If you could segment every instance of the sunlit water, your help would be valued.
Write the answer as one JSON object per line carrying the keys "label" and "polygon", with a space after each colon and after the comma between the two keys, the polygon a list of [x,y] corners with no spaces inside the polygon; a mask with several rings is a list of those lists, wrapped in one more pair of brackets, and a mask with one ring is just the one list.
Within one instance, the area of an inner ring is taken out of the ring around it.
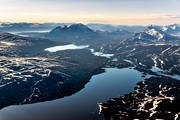
{"label": "sunlit water", "polygon": [[141,73],[133,69],[125,68],[121,69],[111,68],[107,68],[105,73],[95,75],[91,78],[90,82],[86,84],[84,88],[80,91],[70,96],[61,99],[45,102],[33,104],[26,105],[12,106],[5,108],[0,111],[0,120],[94,120],[100,117],[101,118],[98,113],[98,107],[97,103],[100,102],[107,101],[109,98],[118,97],[122,95],[126,94],[132,91],[136,85],[136,83],[145,79],[141,77]]}
{"label": "sunlit water", "polygon": [[69,50],[82,49],[89,47],[90,46],[86,45],[79,46],[72,44],[70,44],[68,45],[54,46],[55,47],[46,48],[45,51],[51,52],[55,52],[60,51]]}
{"label": "sunlit water", "polygon": [[[90,46],[88,45],[82,45],[68,44],[68,45],[54,46],[55,47],[46,48],[45,51],[52,52],[62,51],[67,50],[71,50],[82,49],[87,48]],[[110,58],[114,56],[114,54],[106,54],[102,52],[95,52],[94,49],[89,49],[93,55],[97,56],[102,57]]]}

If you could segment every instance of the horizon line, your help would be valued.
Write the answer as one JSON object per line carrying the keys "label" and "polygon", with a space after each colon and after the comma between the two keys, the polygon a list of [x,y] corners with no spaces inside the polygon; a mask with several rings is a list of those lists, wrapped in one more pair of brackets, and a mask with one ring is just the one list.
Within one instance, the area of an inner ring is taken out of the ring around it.
{"label": "horizon line", "polygon": [[0,21],[0,24],[6,23],[5,24],[11,23],[10,24],[24,23],[28,23],[31,24],[29,23],[36,24],[44,24],[48,23],[61,24],[82,24],[86,25],[91,24],[98,24],[105,25],[120,26],[152,26],[150,25],[155,26],[163,26],[176,25],[180,25],[180,24],[176,23],[162,25],[156,24],[149,24],[145,25],[141,24],[143,25],[139,24],[118,24],[104,23],[100,23],[96,22],[98,23],[89,22],[83,23],[85,22],[30,22],[26,21],[14,22],[10,21],[12,22],[8,21],[7,22],[5,21]]}

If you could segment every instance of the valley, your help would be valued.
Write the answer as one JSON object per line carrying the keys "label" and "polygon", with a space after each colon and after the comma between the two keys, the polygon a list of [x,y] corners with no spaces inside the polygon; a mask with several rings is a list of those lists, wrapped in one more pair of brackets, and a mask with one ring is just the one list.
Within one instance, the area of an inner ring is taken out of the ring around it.
{"label": "valley", "polygon": [[[139,32],[122,30],[109,31],[96,31],[82,24],[72,24],[72,25],[61,27],[57,27],[51,31],[46,33],[28,33],[28,37],[25,37],[2,32],[0,34],[0,92],[3,97],[0,97],[0,108],[3,109],[8,106],[43,102],[58,99],[70,98],[79,93],[81,96],[81,91],[86,90],[86,85],[91,84],[91,78],[105,73],[106,69],[115,69],[122,70],[126,69],[126,77],[121,78],[122,75],[115,77],[117,84],[121,84],[124,79],[137,81],[131,86],[131,91],[123,93],[118,96],[108,95],[101,101],[97,99],[93,101],[94,107],[99,103],[100,112],[107,120],[112,119],[144,119],[165,118],[168,116],[171,118],[178,119],[179,109],[174,107],[178,105],[179,100],[180,66],[180,39],[162,30],[156,26],[149,26]],[[131,70],[141,73],[140,74],[139,80],[127,77]],[[168,103],[168,108],[162,106]],[[113,76],[109,75],[111,80]],[[102,81],[99,85],[103,85]],[[117,86],[116,90],[119,92]],[[106,87],[102,90],[105,91]],[[133,88],[135,89],[133,93]],[[104,93],[99,93],[100,95]],[[84,99],[80,97],[79,99]]]}

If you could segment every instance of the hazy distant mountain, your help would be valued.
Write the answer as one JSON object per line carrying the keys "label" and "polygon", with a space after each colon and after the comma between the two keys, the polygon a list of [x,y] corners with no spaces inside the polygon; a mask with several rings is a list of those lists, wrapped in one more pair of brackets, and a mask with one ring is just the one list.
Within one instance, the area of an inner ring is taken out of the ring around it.
{"label": "hazy distant mountain", "polygon": [[[53,29],[58,26],[60,26],[61,27],[74,25],[74,23],[10,23],[0,22],[0,31],[7,32],[17,32],[34,31],[49,31]],[[96,31],[105,31],[112,32],[121,30],[125,30],[131,32],[140,32],[144,31],[147,27],[148,26],[138,26],[124,25],[120,25],[102,24],[88,24],[85,26],[89,27],[89,29]],[[171,24],[173,25],[161,26],[154,25],[152,26],[163,31],[169,34],[179,33],[180,31],[180,25],[176,24]]]}
{"label": "hazy distant mountain", "polygon": [[9,32],[17,32],[32,31],[49,30],[55,28],[57,26],[69,25],[71,23],[0,23],[0,31]]}
{"label": "hazy distant mountain", "polygon": [[[60,27],[73,25],[75,23],[10,23],[0,22],[0,31],[7,32],[17,32],[34,31],[49,31],[53,29],[58,26],[60,26]],[[109,32],[121,30],[125,30],[131,32],[137,32],[145,30],[146,27],[144,26],[136,26],[122,25],[118,25],[102,24],[87,24],[86,26],[95,31],[97,30],[100,31],[109,31]]]}
{"label": "hazy distant mountain", "polygon": [[109,31],[104,31],[98,30],[96,31],[99,35],[105,37],[103,38],[107,38],[113,41],[112,42],[114,41],[112,40],[121,41],[123,39],[125,39],[131,37],[133,34],[134,33],[124,30],[119,29],[121,30]]}
{"label": "hazy distant mountain", "polygon": [[88,27],[94,30],[106,31],[110,31],[125,30],[131,32],[137,32],[145,30],[147,28],[144,26],[137,26],[123,25],[117,25],[103,24],[87,24]]}
{"label": "hazy distant mountain", "polygon": [[58,43],[48,40],[49,39],[33,38],[23,37],[15,35],[8,33],[0,32],[0,55],[9,56],[23,56],[27,55],[28,52],[28,55],[34,55],[39,53],[40,52],[44,51],[44,49],[50,46],[53,46],[57,44]]}
{"label": "hazy distant mountain", "polygon": [[117,26],[115,26],[108,24],[87,24],[88,27],[96,31],[96,30],[103,31],[114,31],[118,30]]}

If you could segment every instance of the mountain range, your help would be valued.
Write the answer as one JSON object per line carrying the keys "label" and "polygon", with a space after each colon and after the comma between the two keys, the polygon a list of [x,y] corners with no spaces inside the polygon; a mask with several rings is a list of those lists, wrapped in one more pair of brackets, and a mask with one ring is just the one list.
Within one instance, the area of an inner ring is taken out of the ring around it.
{"label": "mountain range", "polygon": [[180,38],[173,36],[169,34],[165,31],[162,30],[158,28],[153,26],[149,26],[147,29],[141,32],[135,33],[133,37],[130,39],[134,42],[149,43],[175,43],[173,44],[177,43],[180,43]]}
{"label": "mountain range", "polygon": [[[180,25],[178,24],[174,24],[170,25],[160,26],[155,25],[151,25],[151,27],[153,27],[167,33],[168,34],[175,34],[180,32]],[[150,26],[149,25],[149,27],[150,27]]]}
{"label": "mountain range", "polygon": [[[14,23],[0,22],[0,31],[8,32],[12,32],[19,31],[17,32],[28,31],[49,31],[53,29],[58,26],[62,27],[67,26],[73,25],[75,23]],[[145,30],[149,26],[137,26],[123,25],[119,25],[101,24],[92,24],[90,23],[86,25],[86,26],[95,31],[107,31],[111,32],[114,31],[125,30],[131,32],[140,32]],[[171,24],[173,25],[160,26],[154,25],[152,26],[163,31],[169,34],[173,34],[178,33],[180,32],[180,25],[178,24]]]}
{"label": "mountain range", "polygon": [[51,29],[55,28],[57,26],[69,25],[71,23],[9,23],[1,22],[0,25],[0,31],[5,32],[17,32],[32,31],[49,31]]}
{"label": "mountain range", "polygon": [[96,30],[96,31],[90,28],[86,25],[82,24],[74,24],[67,26],[62,26],[64,27],[59,26],[52,30],[48,33],[45,36],[45,38],[53,39],[52,40],[57,42],[58,41],[69,42],[71,43],[86,44],[102,43],[108,41],[108,42],[111,41],[111,42],[115,41],[119,41],[121,39],[125,39],[131,35],[133,33],[124,30],[108,31],[102,31]]}

